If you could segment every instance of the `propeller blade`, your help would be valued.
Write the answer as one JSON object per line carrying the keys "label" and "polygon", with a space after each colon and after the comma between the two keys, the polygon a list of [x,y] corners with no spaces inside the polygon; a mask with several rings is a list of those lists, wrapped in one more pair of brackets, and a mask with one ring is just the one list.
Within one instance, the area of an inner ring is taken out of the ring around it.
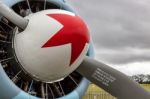
{"label": "propeller blade", "polygon": [[13,23],[19,27],[24,30],[26,27],[28,23],[28,21],[29,20],[25,19],[17,14],[11,9],[7,6],[1,1],[0,2],[0,14],[5,17]]}
{"label": "propeller blade", "polygon": [[79,67],[78,66],[77,72],[78,72],[83,76],[87,78],[89,80],[105,90],[106,91],[114,96],[119,99],[150,99],[150,93],[143,89],[139,84],[135,82],[130,78],[124,74],[108,66],[93,59],[88,57],[87,56]]}

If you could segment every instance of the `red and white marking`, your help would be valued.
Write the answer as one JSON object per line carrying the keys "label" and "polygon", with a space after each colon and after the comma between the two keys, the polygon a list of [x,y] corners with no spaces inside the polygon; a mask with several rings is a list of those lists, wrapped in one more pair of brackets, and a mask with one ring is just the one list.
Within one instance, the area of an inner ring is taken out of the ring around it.
{"label": "red and white marking", "polygon": [[67,11],[61,10],[48,10],[40,12],[31,15],[27,17],[29,19],[29,23],[27,27],[24,31],[20,33],[16,33],[14,41],[14,46],[17,58],[25,70],[26,71],[37,79],[40,80],[47,82],[54,82],[62,79],[75,70],[79,65],[81,63],[87,52],[90,38],[86,24],[82,21],[80,17],[75,15],[76,14]]}

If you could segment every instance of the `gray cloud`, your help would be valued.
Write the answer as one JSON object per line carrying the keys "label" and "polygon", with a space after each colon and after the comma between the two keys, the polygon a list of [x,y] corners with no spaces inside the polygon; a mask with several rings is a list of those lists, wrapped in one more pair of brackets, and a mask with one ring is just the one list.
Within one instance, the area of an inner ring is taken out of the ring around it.
{"label": "gray cloud", "polygon": [[[68,2],[72,4],[80,15],[83,17],[88,24],[90,28],[94,43],[96,50],[96,55],[97,59],[102,60],[102,61],[114,64],[122,64],[134,62],[139,61],[150,61],[150,9],[150,1],[148,0],[79,0],[68,0]],[[131,50],[127,49],[130,48]],[[138,52],[133,52],[136,51]]]}
{"label": "gray cloud", "polygon": [[123,64],[127,63],[140,62],[149,62],[150,58],[150,50],[144,49],[143,49],[128,48],[124,49],[112,50],[104,49],[100,51],[97,51],[96,54],[96,59],[100,60],[106,63],[110,64],[114,63],[112,64]]}

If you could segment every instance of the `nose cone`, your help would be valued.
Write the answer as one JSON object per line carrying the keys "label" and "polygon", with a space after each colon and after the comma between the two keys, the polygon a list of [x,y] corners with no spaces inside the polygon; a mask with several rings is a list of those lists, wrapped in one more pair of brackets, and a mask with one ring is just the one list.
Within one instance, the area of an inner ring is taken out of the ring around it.
{"label": "nose cone", "polygon": [[38,80],[45,82],[55,82],[64,78],[74,71],[80,64],[85,56],[87,52],[90,38],[88,29],[86,25],[80,17],[75,15],[76,14],[67,11],[61,10],[47,10],[45,11],[39,12],[31,15],[27,17],[29,19],[29,23],[27,27],[24,31],[20,33],[16,32],[14,39],[14,47],[16,56],[18,60],[25,72],[26,72],[35,79]]}

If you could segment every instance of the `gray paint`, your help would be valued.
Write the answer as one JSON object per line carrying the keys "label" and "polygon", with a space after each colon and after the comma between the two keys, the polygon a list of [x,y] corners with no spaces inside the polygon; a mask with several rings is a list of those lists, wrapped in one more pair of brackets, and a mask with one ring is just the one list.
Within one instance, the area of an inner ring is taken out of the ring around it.
{"label": "gray paint", "polygon": [[104,64],[92,59],[93,58],[86,57],[83,62],[79,67],[77,70],[79,73],[89,79],[89,80],[105,90],[114,96],[120,99],[150,99],[150,93],[145,90],[138,84],[132,80],[127,76],[120,72]]}

